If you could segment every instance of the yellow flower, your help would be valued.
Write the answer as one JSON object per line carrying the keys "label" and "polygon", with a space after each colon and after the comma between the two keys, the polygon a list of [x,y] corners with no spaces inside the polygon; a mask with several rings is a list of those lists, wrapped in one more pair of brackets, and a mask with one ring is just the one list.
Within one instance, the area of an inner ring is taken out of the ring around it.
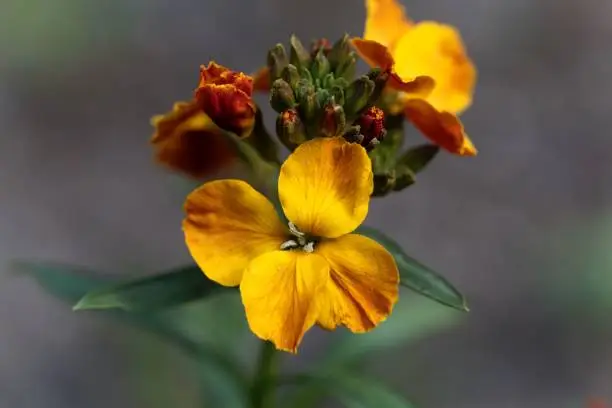
{"label": "yellow flower", "polygon": [[352,233],[366,218],[373,185],[370,159],[363,147],[336,137],[314,139],[299,146],[288,158],[281,167],[278,183],[280,201],[289,224],[283,225],[271,202],[245,182],[238,180],[223,180],[206,183],[188,196],[185,206],[186,216],[183,226],[187,245],[193,258],[209,278],[225,286],[239,286],[248,322],[252,331],[260,338],[272,341],[278,349],[295,352],[305,332],[316,324],[330,330],[342,325],[359,334],[372,329],[389,315],[398,297],[399,272],[391,254],[378,243],[364,236]]}
{"label": "yellow flower", "polygon": [[358,53],[372,66],[392,67],[393,73],[406,83],[421,76],[433,78],[435,85],[430,92],[414,92],[394,86],[401,91],[399,109],[422,132],[435,143],[455,154],[464,155],[475,155],[477,151],[456,116],[466,109],[471,104],[476,78],[476,69],[467,55],[459,33],[451,26],[429,21],[414,23],[409,20],[402,6],[395,0],[366,0],[367,15],[363,39],[353,39],[353,44]]}

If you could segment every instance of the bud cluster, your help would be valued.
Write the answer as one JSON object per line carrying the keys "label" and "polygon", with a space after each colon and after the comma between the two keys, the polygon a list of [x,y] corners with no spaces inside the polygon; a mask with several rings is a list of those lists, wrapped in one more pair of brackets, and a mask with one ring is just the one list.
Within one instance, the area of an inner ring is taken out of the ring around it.
{"label": "bud cluster", "polygon": [[332,45],[325,39],[315,41],[308,50],[296,36],[291,36],[289,54],[282,44],[278,44],[269,51],[267,61],[271,83],[270,96],[270,104],[278,114],[276,128],[279,138],[291,151],[300,144],[316,137],[326,137],[343,136],[349,141],[359,143],[369,150],[373,149],[385,136],[383,111],[374,106],[379,98],[388,79],[388,74],[379,70],[372,70],[367,74],[355,78],[357,56],[349,44],[349,37],[346,35]]}

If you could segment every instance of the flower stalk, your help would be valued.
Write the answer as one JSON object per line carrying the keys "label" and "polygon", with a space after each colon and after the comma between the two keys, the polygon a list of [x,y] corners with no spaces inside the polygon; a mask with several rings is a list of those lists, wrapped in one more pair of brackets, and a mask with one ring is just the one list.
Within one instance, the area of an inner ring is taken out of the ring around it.
{"label": "flower stalk", "polygon": [[250,399],[252,408],[274,408],[274,392],[276,380],[278,353],[273,343],[267,341],[263,341],[261,347],[259,357],[255,371],[251,388]]}

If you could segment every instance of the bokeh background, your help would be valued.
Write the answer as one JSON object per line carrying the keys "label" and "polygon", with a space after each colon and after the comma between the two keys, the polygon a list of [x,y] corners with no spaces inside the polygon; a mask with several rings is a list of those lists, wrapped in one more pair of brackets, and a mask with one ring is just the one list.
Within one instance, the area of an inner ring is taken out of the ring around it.
{"label": "bokeh background", "polygon": [[[612,159],[610,96],[612,92],[612,2],[601,0],[404,0],[410,15],[417,20],[430,19],[457,25],[480,72],[475,102],[462,118],[481,154],[470,160],[442,154],[410,189],[373,203],[368,222],[397,239],[409,253],[446,275],[469,297],[472,312],[427,337],[378,352],[371,362],[371,371],[423,408],[581,408],[591,396],[612,399],[612,252]],[[196,84],[199,65],[211,59],[249,73],[264,63],[266,49],[295,33],[305,40],[323,36],[334,39],[346,32],[360,35],[364,19],[363,1],[170,0],[2,0],[0,10],[0,265],[16,258],[53,260],[85,265],[118,276],[145,275],[189,262],[180,227],[182,202],[191,185],[154,164],[149,144],[151,115],[167,111],[175,100],[186,99]],[[93,314],[74,313],[27,278],[5,273],[0,278],[0,407],[199,407],[197,385],[188,360],[156,339]],[[240,310],[225,303],[193,313],[197,328],[215,342],[226,328],[218,321],[234,319],[242,324]],[[302,355],[284,359],[289,368],[298,367],[325,347],[328,335],[317,331],[306,338]],[[250,334],[239,327],[232,330],[246,340],[235,345],[247,361],[254,352]],[[412,321],[409,309],[400,318]],[[421,140],[412,132],[411,142]]]}

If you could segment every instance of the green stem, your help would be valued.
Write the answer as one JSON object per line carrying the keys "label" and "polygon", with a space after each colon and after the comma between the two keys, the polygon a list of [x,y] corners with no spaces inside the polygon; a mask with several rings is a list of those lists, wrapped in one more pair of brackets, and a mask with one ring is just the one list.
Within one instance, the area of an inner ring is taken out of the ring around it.
{"label": "green stem", "polygon": [[274,404],[274,394],[276,370],[276,362],[278,354],[274,346],[271,342],[263,342],[251,388],[251,398],[252,408],[272,408]]}

